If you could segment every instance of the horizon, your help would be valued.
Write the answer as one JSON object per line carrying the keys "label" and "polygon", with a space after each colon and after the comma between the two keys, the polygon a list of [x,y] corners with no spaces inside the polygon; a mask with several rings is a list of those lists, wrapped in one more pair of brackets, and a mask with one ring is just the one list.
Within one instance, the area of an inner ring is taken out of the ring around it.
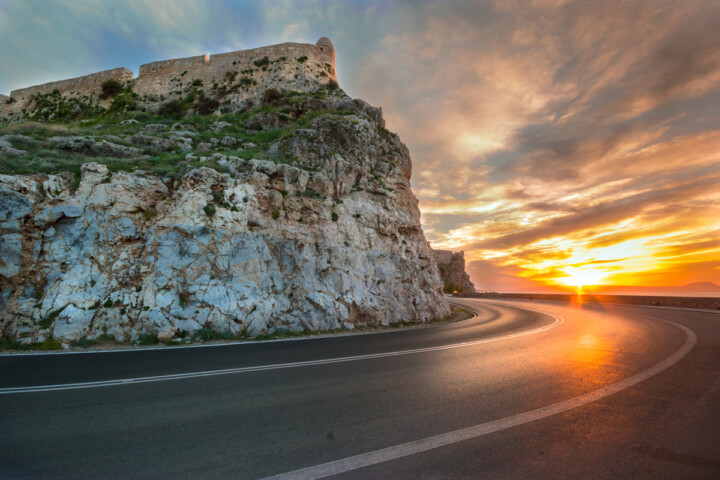
{"label": "horizon", "polygon": [[291,9],[283,2],[198,1],[113,2],[82,0],[49,2],[8,0],[0,6],[0,39],[6,47],[0,52],[0,88],[2,92],[122,66],[136,73],[141,64],[166,59],[227,52],[286,42],[311,43],[326,35],[335,43],[339,84],[347,93],[383,108],[389,130],[397,132],[410,149],[413,161],[412,189],[420,200],[423,229],[433,248],[465,251],[467,269],[478,290],[523,291],[602,285],[606,288],[635,287],[679,287],[698,282],[720,282],[720,129],[718,119],[720,90],[720,3],[701,0],[680,3],[535,1],[531,4],[511,2],[401,2],[309,1]]}
{"label": "horizon", "polygon": [[583,296],[604,295],[631,296],[685,297],[693,297],[720,298],[720,286],[712,282],[696,282],[685,285],[641,286],[619,285],[588,285],[581,288],[562,285],[549,285],[533,290],[495,290],[491,288],[482,290],[478,293],[521,294],[548,295],[579,295]]}

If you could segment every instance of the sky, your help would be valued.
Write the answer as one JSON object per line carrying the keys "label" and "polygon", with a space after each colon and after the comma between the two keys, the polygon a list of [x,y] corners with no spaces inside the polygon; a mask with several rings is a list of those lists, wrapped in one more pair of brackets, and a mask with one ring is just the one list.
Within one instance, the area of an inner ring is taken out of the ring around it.
{"label": "sky", "polygon": [[413,159],[413,188],[420,201],[424,231],[434,248],[464,250],[468,271],[477,288],[504,291],[544,291],[555,285],[684,285],[696,282],[720,282],[720,4],[715,0],[576,1],[554,0],[514,1],[361,1],[101,0],[0,0],[0,92],[122,66],[137,72],[139,64],[157,60],[243,49],[289,41],[311,43],[327,35],[336,47],[339,85],[350,95],[382,107],[390,130],[397,132],[409,148]]}

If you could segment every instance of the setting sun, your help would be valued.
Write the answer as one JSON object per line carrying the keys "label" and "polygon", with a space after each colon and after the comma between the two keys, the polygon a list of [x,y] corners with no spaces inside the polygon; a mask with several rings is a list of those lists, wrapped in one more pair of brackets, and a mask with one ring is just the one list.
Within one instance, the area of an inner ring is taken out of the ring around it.
{"label": "setting sun", "polygon": [[574,267],[570,266],[563,269],[563,270],[567,275],[567,277],[558,278],[558,281],[565,285],[580,288],[590,285],[596,285],[602,282],[606,275],[605,273],[590,267]]}

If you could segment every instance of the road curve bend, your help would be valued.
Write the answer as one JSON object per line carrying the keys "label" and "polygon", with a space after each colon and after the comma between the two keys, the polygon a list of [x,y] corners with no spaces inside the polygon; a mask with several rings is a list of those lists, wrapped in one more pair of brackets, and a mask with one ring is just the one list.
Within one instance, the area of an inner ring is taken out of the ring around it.
{"label": "road curve bend", "polygon": [[718,478],[720,467],[720,315],[603,305],[553,304],[523,301],[491,302],[473,299],[452,300],[479,312],[476,318],[453,324],[379,334],[227,346],[88,354],[0,356],[0,471],[1,478],[268,478],[578,478]]}

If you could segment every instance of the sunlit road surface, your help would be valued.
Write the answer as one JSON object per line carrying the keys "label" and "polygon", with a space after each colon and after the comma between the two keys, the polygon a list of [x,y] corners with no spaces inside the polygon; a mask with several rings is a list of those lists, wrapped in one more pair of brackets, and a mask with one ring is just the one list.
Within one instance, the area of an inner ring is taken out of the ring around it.
{"label": "sunlit road surface", "polygon": [[379,334],[225,346],[108,353],[0,356],[0,478],[268,478],[322,478],[330,472],[343,472],[328,478],[574,478],[720,478],[720,314],[622,306],[515,301],[493,302],[474,299],[452,299],[479,311],[478,318],[456,324]]}

